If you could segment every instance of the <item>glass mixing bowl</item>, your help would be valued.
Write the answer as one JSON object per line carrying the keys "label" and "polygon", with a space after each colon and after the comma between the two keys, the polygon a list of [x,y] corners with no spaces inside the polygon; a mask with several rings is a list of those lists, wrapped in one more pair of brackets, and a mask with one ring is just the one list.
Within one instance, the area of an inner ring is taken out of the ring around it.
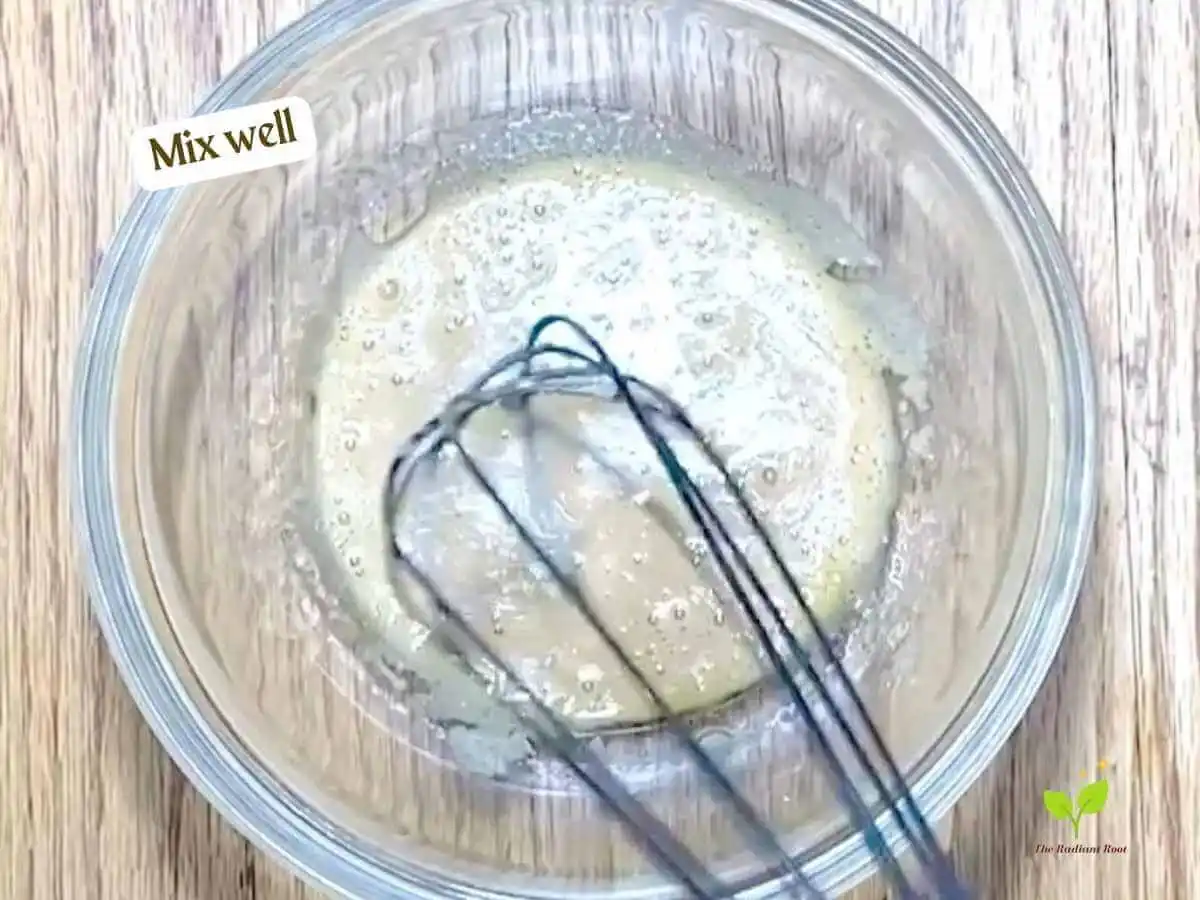
{"label": "glass mixing bowl", "polygon": [[[1095,399],[1079,299],[1051,221],[1014,155],[961,90],[910,43],[854,4],[837,0],[333,0],[268,42],[206,101],[201,114],[291,95],[310,101],[320,152],[302,163],[137,197],[102,266],[84,333],[76,384],[71,479],[96,613],[128,686],[159,738],[195,786],[242,832],[315,884],[349,897],[680,897],[679,889],[658,877],[584,794],[547,766],[503,779],[468,764],[378,635],[344,610],[347,586],[313,538],[312,380],[347,280],[369,271],[370,256],[442,203],[444,175],[459,167],[654,150],[667,132],[743,164],[786,200],[803,188],[811,249],[829,276],[871,294],[879,320],[921,364],[904,378],[896,415],[906,452],[880,583],[862,595],[841,635],[849,669],[921,805],[935,820],[945,814],[1000,750],[1042,683],[1073,609],[1093,523]],[[728,764],[818,884],[834,894],[870,874],[871,856],[812,772],[788,706],[763,702],[731,715],[723,728]],[[626,735],[625,772],[717,870],[742,880],[743,896],[774,897],[779,886],[749,862],[726,820],[669,753]]]}

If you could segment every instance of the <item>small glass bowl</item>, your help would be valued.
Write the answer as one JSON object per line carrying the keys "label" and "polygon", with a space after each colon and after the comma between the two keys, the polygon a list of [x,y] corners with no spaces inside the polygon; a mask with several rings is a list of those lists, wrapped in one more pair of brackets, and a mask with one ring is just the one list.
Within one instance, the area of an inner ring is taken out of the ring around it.
{"label": "small glass bowl", "polygon": [[[310,478],[306,406],[319,325],[337,302],[339,272],[358,235],[384,231],[429,200],[424,187],[477,125],[536,122],[539,109],[588,125],[589,116],[615,112],[700,133],[813,196],[870,251],[872,280],[887,286],[928,337],[929,370],[911,417],[906,489],[897,508],[884,581],[846,640],[859,689],[925,811],[940,819],[988,765],[1028,707],[1056,653],[1080,585],[1095,512],[1095,397],[1081,307],[1059,239],[1028,178],[999,135],[958,87],[910,43],[852,2],[744,0],[332,0],[266,43],[204,102],[200,114],[293,95],[310,101],[320,152],[304,163],[137,197],[107,256],[90,307],[75,384],[71,481],[96,614],[130,690],[162,743],[197,788],[242,832],[318,886],[352,898],[680,898],[680,889],[656,875],[584,793],[470,773],[453,757],[377,644],[337,611],[341,588],[292,527]],[[789,847],[823,891],[838,893],[867,876],[874,862],[829,795],[812,782],[795,722],[776,709],[770,748],[735,765]],[[653,796],[718,871],[742,880],[744,897],[775,897],[780,885],[750,863],[713,806],[683,777],[659,779]],[[885,836],[900,841],[891,819],[882,819]]]}

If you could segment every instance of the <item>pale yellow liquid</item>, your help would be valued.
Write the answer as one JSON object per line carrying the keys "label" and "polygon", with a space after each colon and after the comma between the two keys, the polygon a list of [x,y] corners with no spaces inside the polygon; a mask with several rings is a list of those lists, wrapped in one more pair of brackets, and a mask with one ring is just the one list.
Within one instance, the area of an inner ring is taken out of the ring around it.
{"label": "pale yellow liquid", "polygon": [[[836,620],[868,577],[886,539],[896,491],[897,437],[870,330],[798,236],[769,214],[708,179],[694,179],[661,165],[583,165],[544,164],[433,209],[393,250],[383,266],[344,304],[319,385],[318,445],[324,524],[353,583],[355,610],[435,683],[450,677],[427,643],[427,608],[399,600],[389,577],[380,507],[384,477],[397,446],[458,389],[522,340],[541,314],[566,313],[589,327],[627,371],[667,390],[716,441],[768,522],[820,618]],[[680,712],[707,708],[753,685],[763,672],[760,648],[691,528],[664,528],[655,515],[685,519],[629,414],[599,400],[549,399],[537,408],[567,431],[600,445],[631,482],[624,487],[600,473],[587,454],[562,444],[548,445],[538,469],[557,510],[537,521],[554,556],[577,574],[599,616],[669,705]],[[414,492],[409,536],[448,594],[501,658],[522,673],[545,699],[583,725],[631,725],[658,717],[651,701],[596,631],[536,569],[490,503],[452,463],[441,482]],[[497,409],[481,420],[470,441],[519,503],[525,481],[517,422]],[[805,625],[792,603],[779,603],[785,618],[799,631]],[[773,596],[784,597],[778,577],[766,577]],[[761,550],[747,544],[751,559],[765,563]]]}

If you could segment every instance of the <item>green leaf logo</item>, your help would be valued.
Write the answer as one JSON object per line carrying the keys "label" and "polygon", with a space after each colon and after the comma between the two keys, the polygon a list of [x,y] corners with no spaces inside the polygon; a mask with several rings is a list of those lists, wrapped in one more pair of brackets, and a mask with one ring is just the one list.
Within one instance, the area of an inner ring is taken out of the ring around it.
{"label": "green leaf logo", "polygon": [[1075,801],[1065,792],[1047,790],[1043,794],[1043,801],[1046,809],[1053,818],[1071,823],[1074,836],[1078,838],[1080,819],[1086,815],[1096,815],[1102,811],[1107,801],[1109,785],[1106,779],[1100,779],[1081,788]]}
{"label": "green leaf logo", "polygon": [[1063,792],[1046,790],[1043,795],[1043,799],[1045,807],[1052,817],[1059,820],[1074,821],[1074,805],[1069,795]]}
{"label": "green leaf logo", "polygon": [[1109,787],[1107,780],[1100,779],[1080,789],[1077,799],[1078,816],[1097,814],[1102,811],[1106,803]]}

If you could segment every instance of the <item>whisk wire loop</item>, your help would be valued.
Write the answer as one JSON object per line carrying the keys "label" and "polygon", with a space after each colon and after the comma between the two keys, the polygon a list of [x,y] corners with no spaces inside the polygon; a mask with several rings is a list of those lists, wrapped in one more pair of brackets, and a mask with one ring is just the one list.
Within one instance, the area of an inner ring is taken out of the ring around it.
{"label": "whisk wire loop", "polygon": [[[713,782],[732,806],[741,827],[760,854],[770,854],[780,868],[805,888],[809,896],[819,896],[771,831],[680,719],[622,646],[600,620],[573,576],[563,571],[556,560],[545,550],[494,487],[457,437],[457,431],[482,407],[474,404],[458,408],[444,439],[446,446],[452,447],[477,486],[486,494],[537,559],[551,574],[567,596],[602,637],[607,647],[633,676],[639,687],[650,699],[669,733],[680,742],[705,776]],[[391,552],[433,600],[438,611],[462,633],[474,650],[524,694],[534,696],[519,675],[506,664],[451,605],[436,584],[413,559],[392,542]],[[578,759],[581,753],[575,743],[563,743],[563,729],[556,727],[552,745],[572,759]],[[647,813],[640,820],[641,827],[656,832],[664,826]],[[673,840],[668,846],[669,852],[678,856],[681,845]],[[392,504],[385,499],[385,516],[394,516]],[[548,708],[539,702],[537,706],[540,712],[554,719]],[[684,864],[672,865],[677,878]],[[524,704],[507,704],[515,712]],[[607,777],[608,789],[618,783]],[[537,733],[544,739],[547,732],[539,728]],[[622,790],[621,803],[626,801]],[[426,458],[436,460],[436,454]]]}
{"label": "whisk wire loop", "polygon": [[[601,800],[659,868],[701,900],[733,896],[738,889],[725,884],[624,786],[598,755],[476,631],[404,545],[397,531],[405,496],[421,465],[436,466],[447,447],[564,594],[649,699],[667,732],[682,745],[715,795],[727,802],[746,841],[794,896],[821,897],[798,859],[794,858],[610,631],[588,601],[575,572],[567,570],[567,554],[545,547],[507,503],[462,441],[463,430],[479,411],[499,404],[521,417],[526,466],[535,473],[541,468],[535,444],[539,421],[532,411],[533,396],[555,394],[598,397],[622,404],[634,418],[704,542],[729,591],[760,643],[762,651],[805,726],[805,732],[853,825],[877,860],[881,871],[903,900],[931,895],[957,900],[968,896],[920,811],[825,632],[752,505],[708,439],[665,392],[621,371],[598,341],[576,322],[564,316],[545,316],[532,327],[525,347],[498,360],[404,444],[389,469],[382,505],[394,578],[406,573],[426,595],[440,624],[439,639],[486,688],[490,682],[471,660],[483,660],[522,697],[497,696],[537,744],[559,757]],[[822,663],[860,725],[854,728],[807,650],[793,632],[757,572],[708,498],[679,458],[658,421],[682,431],[714,469],[810,627]],[[793,673],[803,672],[824,711],[830,715],[851,755],[889,811],[926,880],[920,889],[908,878]],[[592,353],[542,340],[545,331],[562,325]],[[529,486],[542,502],[532,504],[536,510],[545,508],[546,485],[537,480]],[[882,774],[870,763],[872,753],[882,762]],[[558,365],[537,365],[550,358]]]}

